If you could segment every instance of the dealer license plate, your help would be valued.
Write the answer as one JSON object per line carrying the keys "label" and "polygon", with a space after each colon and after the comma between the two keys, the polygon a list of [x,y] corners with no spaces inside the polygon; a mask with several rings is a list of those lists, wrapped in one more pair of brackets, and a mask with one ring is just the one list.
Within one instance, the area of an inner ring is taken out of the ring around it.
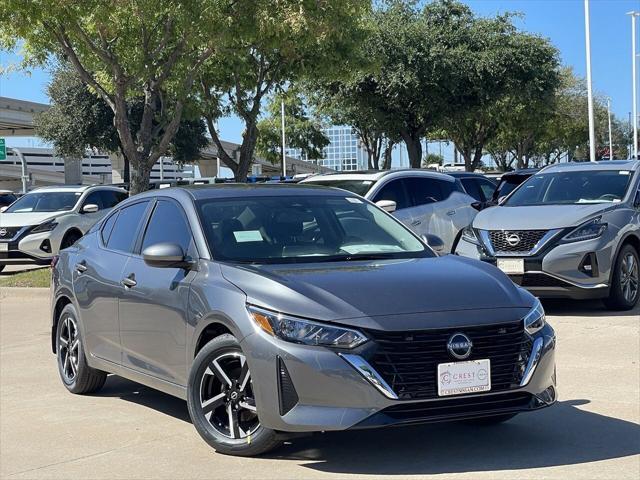
{"label": "dealer license plate", "polygon": [[491,390],[491,384],[490,359],[477,360],[460,362],[444,363],[438,365],[438,396],[448,396],[461,394],[482,392]]}
{"label": "dealer license plate", "polygon": [[520,258],[497,258],[497,267],[505,273],[508,274],[524,274],[525,271],[524,266],[524,259]]}

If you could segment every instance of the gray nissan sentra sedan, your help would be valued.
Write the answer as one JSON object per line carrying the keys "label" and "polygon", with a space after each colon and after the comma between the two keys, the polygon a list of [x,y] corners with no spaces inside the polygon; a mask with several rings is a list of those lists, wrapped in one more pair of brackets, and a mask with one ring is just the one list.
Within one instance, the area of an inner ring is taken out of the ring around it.
{"label": "gray nissan sentra sedan", "polygon": [[79,394],[99,391],[111,372],[187,400],[192,422],[205,441],[222,453],[253,456],[272,449],[293,432],[329,431],[457,420],[483,425],[505,421],[519,413],[543,408],[556,402],[555,335],[538,300],[491,265],[455,256],[437,257],[424,241],[374,204],[346,191],[322,187],[271,185],[223,185],[151,191],[125,200],[72,247],[61,252],[52,265],[52,344],[62,381],[69,391]]}

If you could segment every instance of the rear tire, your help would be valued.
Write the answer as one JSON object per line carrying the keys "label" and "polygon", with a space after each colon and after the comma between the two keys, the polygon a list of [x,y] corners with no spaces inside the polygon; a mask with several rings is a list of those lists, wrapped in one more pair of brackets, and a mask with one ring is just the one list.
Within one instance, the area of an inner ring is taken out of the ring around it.
{"label": "rear tire", "polygon": [[606,307],[612,310],[631,310],[637,303],[640,296],[640,288],[639,283],[640,273],[639,258],[638,253],[632,245],[626,244],[621,249],[615,261],[609,297],[603,300]]}
{"label": "rear tire", "polygon": [[511,414],[505,414],[479,418],[467,420],[464,422],[470,425],[481,426],[488,426],[500,424],[508,421],[515,417],[517,413]]}
{"label": "rear tire", "polygon": [[219,453],[240,456],[253,456],[262,454],[280,446],[281,442],[276,432],[261,425],[258,419],[248,365],[244,355],[236,338],[229,334],[224,334],[213,339],[202,348],[194,360],[189,377],[187,398],[189,412],[194,426],[203,439]]}
{"label": "rear tire", "polygon": [[63,385],[73,394],[87,394],[99,391],[106,382],[107,373],[92,368],[87,364],[76,312],[72,304],[68,304],[63,309],[58,319],[56,333],[56,349],[58,369]]}

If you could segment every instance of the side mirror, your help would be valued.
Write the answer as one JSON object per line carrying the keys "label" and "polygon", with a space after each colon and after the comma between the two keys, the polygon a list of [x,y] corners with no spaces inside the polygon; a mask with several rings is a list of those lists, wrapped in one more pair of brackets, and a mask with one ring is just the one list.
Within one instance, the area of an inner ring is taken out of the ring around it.
{"label": "side mirror", "polygon": [[0,207],[0,213],[1,213],[8,209],[8,206],[4,206]]}
{"label": "side mirror", "polygon": [[422,235],[423,241],[428,245],[439,255],[445,254],[445,245],[442,239],[435,235],[432,234]]}
{"label": "side mirror", "polygon": [[380,200],[374,203],[382,209],[389,213],[392,213],[396,211],[397,205],[395,201],[389,200]]}
{"label": "side mirror", "polygon": [[151,267],[164,268],[172,268],[185,267],[187,264],[184,252],[179,245],[172,243],[157,243],[145,248],[142,252],[142,256],[145,263]]}
{"label": "side mirror", "polygon": [[94,204],[87,204],[82,207],[82,213],[95,213],[99,211],[99,209],[98,205]]}

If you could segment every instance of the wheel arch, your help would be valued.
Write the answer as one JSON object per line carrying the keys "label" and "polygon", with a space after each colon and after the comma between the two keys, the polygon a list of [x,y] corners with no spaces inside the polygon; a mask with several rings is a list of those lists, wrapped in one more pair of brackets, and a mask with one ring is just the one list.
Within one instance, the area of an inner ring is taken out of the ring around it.
{"label": "wheel arch", "polygon": [[84,234],[80,229],[79,227],[75,226],[72,227],[68,228],[62,236],[60,243],[60,247],[61,249],[63,244],[64,246],[65,241],[69,236],[73,234],[78,234],[79,238],[83,236]]}
{"label": "wheel arch", "polygon": [[640,255],[640,235],[635,232],[628,232],[623,236],[616,249],[613,259],[611,271],[609,275],[609,285],[611,285],[613,277],[614,271],[613,266],[620,252],[625,245],[630,245],[634,247],[638,255]]}
{"label": "wheel arch", "polygon": [[56,351],[56,335],[58,322],[60,314],[65,307],[70,304],[74,304],[72,303],[70,296],[64,293],[57,297],[53,307],[52,316],[51,339],[51,343],[52,351],[55,355]]}
{"label": "wheel arch", "polygon": [[231,334],[240,342],[244,337],[239,330],[230,319],[222,315],[213,315],[199,321],[199,322],[192,338],[192,344],[189,355],[189,363],[192,361],[204,345],[214,338],[223,334]]}

